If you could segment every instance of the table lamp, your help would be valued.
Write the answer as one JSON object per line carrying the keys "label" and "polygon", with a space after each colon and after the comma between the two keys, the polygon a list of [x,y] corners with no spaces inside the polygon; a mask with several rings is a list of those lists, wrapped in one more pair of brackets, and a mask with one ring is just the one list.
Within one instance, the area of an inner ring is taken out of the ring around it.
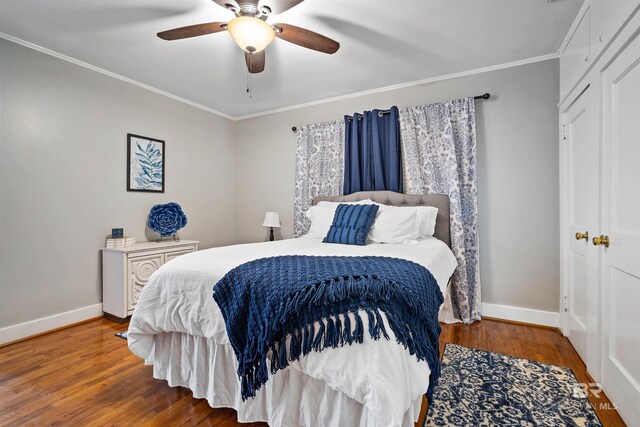
{"label": "table lamp", "polygon": [[274,241],[274,228],[281,228],[279,217],[279,212],[266,212],[264,221],[262,225],[264,227],[270,227],[269,241]]}

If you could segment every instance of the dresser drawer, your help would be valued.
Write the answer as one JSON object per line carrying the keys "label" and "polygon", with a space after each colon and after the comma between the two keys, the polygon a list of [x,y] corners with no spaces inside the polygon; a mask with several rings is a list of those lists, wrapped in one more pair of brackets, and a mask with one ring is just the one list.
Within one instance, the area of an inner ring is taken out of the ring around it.
{"label": "dresser drawer", "polygon": [[170,261],[175,258],[182,255],[196,251],[196,250],[195,246],[192,247],[184,248],[180,250],[173,251],[165,253],[165,263]]}

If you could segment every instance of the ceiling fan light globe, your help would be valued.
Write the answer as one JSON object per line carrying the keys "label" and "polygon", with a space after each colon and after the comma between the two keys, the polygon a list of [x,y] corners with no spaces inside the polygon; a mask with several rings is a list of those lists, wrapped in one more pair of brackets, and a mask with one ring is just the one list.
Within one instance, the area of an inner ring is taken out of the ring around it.
{"label": "ceiling fan light globe", "polygon": [[255,53],[264,50],[275,38],[275,32],[273,28],[263,20],[247,16],[233,18],[227,25],[227,30],[240,48],[250,53]]}

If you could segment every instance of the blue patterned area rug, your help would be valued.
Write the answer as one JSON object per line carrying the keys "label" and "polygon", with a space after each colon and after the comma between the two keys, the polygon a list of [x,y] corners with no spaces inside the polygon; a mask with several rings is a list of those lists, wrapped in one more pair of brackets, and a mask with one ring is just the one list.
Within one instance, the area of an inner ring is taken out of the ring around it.
{"label": "blue patterned area rug", "polygon": [[577,379],[570,369],[509,356],[474,349],[447,343],[442,360],[442,373],[429,406],[424,426],[581,426],[588,427],[601,426],[601,422],[587,398],[582,397]]}
{"label": "blue patterned area rug", "polygon": [[129,330],[115,333],[115,336],[122,338],[126,340],[128,339],[128,331]]}

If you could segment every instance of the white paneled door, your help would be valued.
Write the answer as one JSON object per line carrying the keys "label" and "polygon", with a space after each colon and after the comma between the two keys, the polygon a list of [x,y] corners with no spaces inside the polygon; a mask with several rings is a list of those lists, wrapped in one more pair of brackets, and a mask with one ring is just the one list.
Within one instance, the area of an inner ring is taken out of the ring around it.
{"label": "white paneled door", "polygon": [[619,53],[602,74],[603,94],[603,154],[602,158],[603,222],[603,234],[609,238],[609,247],[599,246],[602,256],[602,329],[602,383],[609,398],[617,407],[620,414],[629,426],[640,426],[640,39],[636,38]]}
{"label": "white paneled door", "polygon": [[[599,178],[598,174],[599,142],[595,133],[593,105],[590,98],[593,90],[588,87],[570,106],[564,113],[563,157],[565,165],[566,195],[564,208],[569,219],[565,239],[565,273],[564,307],[566,314],[565,332],[579,354],[589,368],[598,365],[597,289],[598,285],[598,250],[590,244],[590,238],[599,228]],[[591,372],[596,378],[598,372]]]}

